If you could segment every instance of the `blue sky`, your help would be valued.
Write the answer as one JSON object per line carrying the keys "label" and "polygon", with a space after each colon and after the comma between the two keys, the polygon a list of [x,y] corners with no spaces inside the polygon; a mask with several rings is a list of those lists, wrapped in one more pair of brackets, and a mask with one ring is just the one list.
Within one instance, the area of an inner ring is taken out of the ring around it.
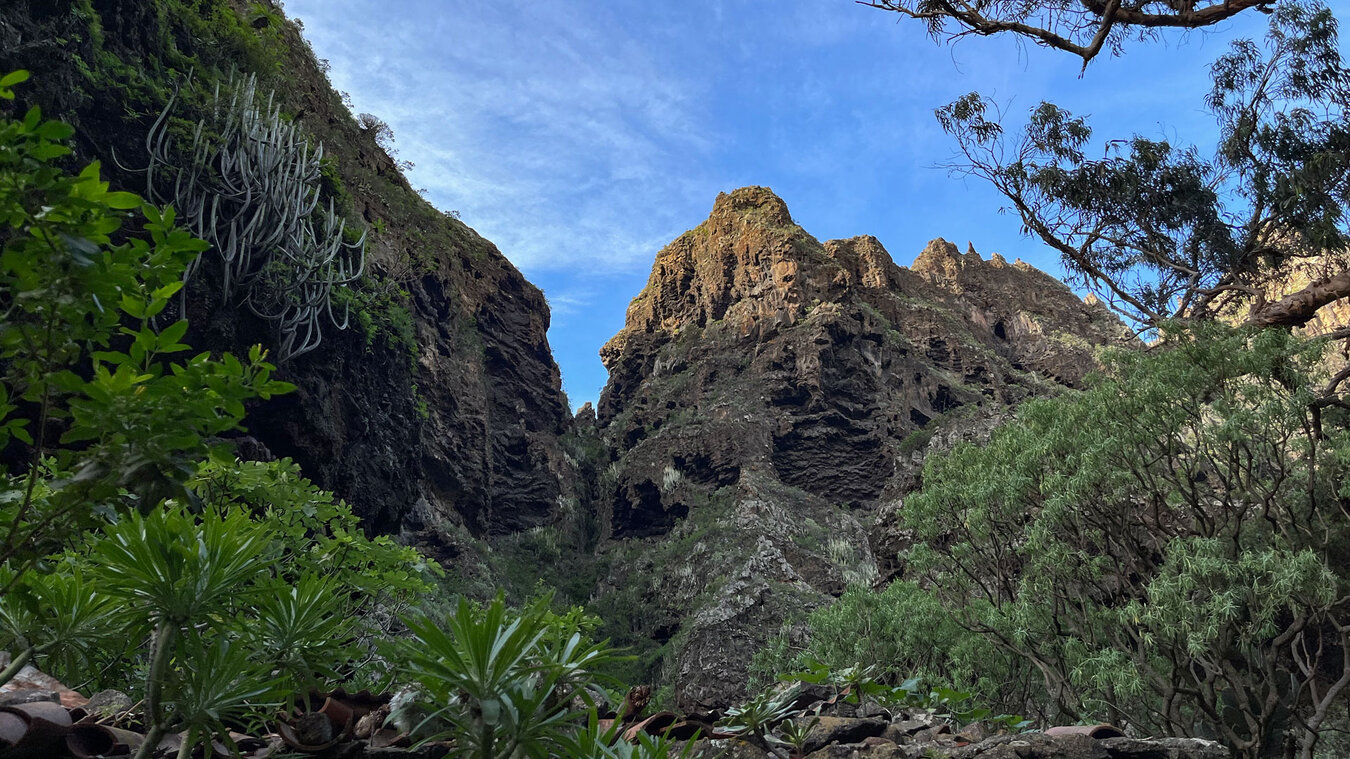
{"label": "blue sky", "polygon": [[351,96],[355,111],[373,113],[392,125],[400,158],[415,162],[409,178],[441,210],[455,210],[543,289],[553,310],[550,340],[573,406],[596,400],[607,376],[596,353],[622,326],[626,306],[645,284],[654,255],[665,243],[704,220],[717,193],[752,184],[767,185],[784,198],[798,223],[819,239],[874,234],[904,266],[935,236],[1023,259],[1058,275],[1058,261],[1042,244],[1019,235],[1016,217],[999,214],[1000,199],[974,179],[955,179],[936,166],[950,159],[954,144],[937,128],[932,110],[973,89],[994,97],[1016,118],[1044,99],[1090,116],[1100,138],[1137,133],[1211,147],[1217,130],[1203,107],[1208,65],[1237,36],[1260,37],[1265,17],[1248,13],[1207,33],[1175,34],[1156,44],[1130,46],[1122,58],[1099,57],[1082,76],[1076,58],[1002,38],[968,39],[952,47],[933,44],[920,25],[844,0],[552,0],[542,3],[502,3],[479,0],[285,0],[287,14],[301,20],[318,56],[330,62],[333,85]]}

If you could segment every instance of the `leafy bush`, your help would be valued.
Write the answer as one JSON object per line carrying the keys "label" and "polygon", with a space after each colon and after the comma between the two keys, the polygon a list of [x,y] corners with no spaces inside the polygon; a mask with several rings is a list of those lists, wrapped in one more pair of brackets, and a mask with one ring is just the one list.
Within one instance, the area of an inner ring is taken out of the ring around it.
{"label": "leafy bush", "polygon": [[[145,664],[144,691],[150,727],[166,731],[191,731],[199,738],[222,733],[228,719],[264,718],[276,704],[337,681],[378,688],[388,669],[371,662],[375,638],[384,639],[390,631],[378,623],[429,590],[429,567],[414,550],[393,545],[387,538],[369,540],[357,530],[350,509],[299,477],[292,462],[210,464],[193,484],[207,512],[196,516],[172,501],[144,516],[133,512],[86,540],[86,548],[55,557],[55,573],[30,573],[0,603],[0,640],[30,648],[44,668],[62,677],[85,677],[93,661],[109,672],[103,685],[126,688],[125,678]],[[246,500],[261,493],[275,498],[259,511]]]}
{"label": "leafy bush", "polygon": [[933,593],[909,581],[895,581],[879,592],[859,587],[852,588],[833,603],[816,609],[806,618],[806,639],[799,649],[790,645],[791,629],[785,630],[757,656],[754,669],[763,680],[796,671],[846,673],[869,663],[869,678],[891,687],[916,677],[941,687],[986,694],[1001,701],[1026,702],[1035,690],[1034,674],[1020,659],[1003,651],[992,651],[984,638],[961,627]]}
{"label": "leafy bush", "polygon": [[[174,225],[173,213],[144,205],[135,194],[109,191],[95,162],[74,177],[57,170],[55,161],[70,152],[62,142],[73,133],[67,125],[45,120],[35,107],[23,119],[0,121],[0,303],[7,303],[0,322],[0,363],[5,381],[0,389],[0,448],[16,438],[26,449],[25,461],[0,482],[0,522],[9,526],[0,541],[0,562],[10,561],[16,578],[46,554],[70,545],[79,529],[96,526],[110,514],[132,508],[148,511],[166,497],[186,498],[185,482],[208,451],[210,437],[240,427],[246,400],[288,391],[292,386],[272,379],[261,350],[252,350],[246,364],[229,355],[216,360],[203,353],[175,363],[170,357],[187,353],[185,320],[157,327],[156,320],[180,288],[183,269],[204,245]],[[139,234],[113,244],[132,208],[146,218]],[[23,80],[20,73],[1,80],[11,85]]]}
{"label": "leafy bush", "polygon": [[1220,737],[1244,757],[1287,747],[1309,757],[1342,711],[1350,676],[1343,659],[1349,641],[1350,527],[1346,520],[1350,439],[1344,407],[1321,359],[1324,340],[1295,338],[1287,333],[1195,324],[1168,331],[1150,352],[1112,351],[1104,355],[1108,371],[1081,394],[1029,402],[982,447],[964,445],[927,463],[922,490],[906,499],[900,516],[919,540],[907,556],[907,578],[878,593],[856,588],[806,619],[806,641],[794,647],[789,628],[758,656],[760,673],[802,668],[839,683],[856,676],[859,691],[894,689],[897,678],[915,674],[939,684],[929,695],[974,693],[1007,711],[1027,711],[1043,721],[1108,720],[1155,734]]}
{"label": "leafy bush", "polygon": [[[363,535],[348,507],[303,479],[294,463],[239,463],[214,436],[240,427],[246,401],[291,389],[273,379],[261,348],[252,348],[247,362],[201,353],[179,363],[187,322],[156,323],[203,244],[173,225],[173,214],[143,204],[135,194],[109,192],[95,163],[73,178],[56,168],[72,130],[32,109],[22,121],[0,121],[0,301],[6,304],[0,324],[0,445],[17,448],[0,483],[0,521],[7,526],[0,548],[0,646],[16,653],[0,683],[32,659],[61,676],[101,679],[119,687],[141,672],[147,738],[137,757],[149,757],[166,731],[186,732],[184,753],[215,738],[231,746],[227,728],[269,715],[277,704],[322,683],[380,678],[369,638],[388,632],[380,622],[429,589],[426,563],[415,551]],[[147,219],[139,234],[121,229],[132,208]],[[0,77],[0,97],[9,98],[22,73]]]}
{"label": "leafy bush", "polygon": [[377,274],[369,274],[352,285],[334,290],[332,294],[334,306],[352,314],[364,339],[366,349],[370,351],[378,340],[388,347],[402,352],[409,357],[410,365],[415,368],[419,353],[414,320],[408,306],[410,299],[409,292],[394,281]]}
{"label": "leafy bush", "polygon": [[1037,671],[1050,716],[1071,721],[1101,719],[1132,724],[1142,731],[1175,735],[1218,735],[1242,756],[1255,756],[1291,741],[1309,757],[1350,676],[1342,657],[1350,640],[1350,536],[1344,507],[1350,494],[1350,438],[1342,405],[1328,402],[1320,343],[1277,332],[1192,324],[1187,330],[1170,330],[1150,352],[1113,351],[1105,355],[1111,371],[1080,396],[1030,402],[982,448],[965,445],[927,463],[923,490],[905,501],[902,517],[920,538],[909,564],[957,626]]}
{"label": "leafy bush", "polygon": [[463,598],[453,613],[443,621],[425,617],[408,621],[412,637],[396,644],[396,657],[407,662],[408,672],[424,691],[423,705],[430,714],[419,727],[430,727],[432,737],[455,737],[455,754],[474,757],[545,756],[561,746],[580,715],[579,704],[594,705],[595,667],[615,655],[606,645],[589,643],[584,631],[594,624],[577,612],[561,617],[548,610],[549,598],[542,598],[519,612],[509,611],[502,596],[482,608]]}

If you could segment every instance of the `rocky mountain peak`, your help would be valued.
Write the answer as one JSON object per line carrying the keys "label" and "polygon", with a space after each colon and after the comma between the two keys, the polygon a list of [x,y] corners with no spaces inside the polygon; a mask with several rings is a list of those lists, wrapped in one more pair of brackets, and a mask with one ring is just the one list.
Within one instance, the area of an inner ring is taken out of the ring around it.
{"label": "rocky mountain peak", "polygon": [[806,302],[801,273],[829,260],[823,246],[793,222],[785,202],[766,187],[748,187],[718,195],[708,220],[681,235],[657,254],[647,286],[629,305],[624,330],[600,351],[609,369],[631,342],[658,343],[677,336],[683,328],[701,328],[727,318],[734,319],[748,334],[762,321],[780,324],[795,322],[802,314]]}
{"label": "rocky mountain peak", "polygon": [[778,226],[786,226],[794,224],[785,202],[769,188],[760,186],[749,186],[734,190],[729,193],[719,193],[716,199],[709,220],[721,220],[740,215],[761,214],[766,222]]}
{"label": "rocky mountain peak", "polygon": [[942,238],[935,238],[928,243],[916,259],[911,269],[916,272],[941,276],[954,277],[963,267],[967,258],[982,262],[972,243],[968,243],[968,251],[964,255],[959,252],[956,245]]}
{"label": "rocky mountain peak", "polygon": [[1039,287],[1060,291],[1068,290],[1062,282],[1019,259],[1009,263],[1001,254],[993,253],[986,261],[969,241],[965,253],[959,253],[956,245],[942,238],[935,238],[926,245],[909,269],[915,273],[926,276],[933,283],[948,290],[959,291],[967,284],[979,286],[1011,278],[1024,284],[1030,279],[1036,280]]}
{"label": "rocky mountain peak", "polygon": [[1095,346],[1124,341],[1124,327],[1099,304],[1087,304],[1063,284],[1027,265],[934,239],[910,268],[899,267],[877,239],[867,235],[822,243],[794,223],[785,203],[765,187],[748,187],[718,196],[709,218],[658,252],[647,285],[628,308],[625,326],[601,351],[611,375],[596,412],[596,427],[613,456],[597,488],[611,536],[627,538],[600,593],[642,594],[656,640],[669,643],[678,703],[687,708],[733,702],[745,687],[744,662],[789,609],[807,608],[864,577],[892,575],[897,551],[879,517],[916,484],[928,442],[982,435],[1012,404],[1077,384],[1092,367]]}
{"label": "rocky mountain peak", "polygon": [[865,235],[842,240],[832,240],[824,243],[825,251],[841,269],[842,278],[836,274],[833,282],[846,288],[856,287],[881,289],[901,286],[897,267],[889,254],[874,236]]}
{"label": "rocky mountain peak", "polygon": [[957,246],[940,237],[929,242],[909,269],[929,284],[976,307],[969,316],[977,322],[986,323],[1004,339],[1044,334],[1047,328],[1069,335],[1078,335],[1092,344],[1127,343],[1133,340],[1132,335],[1106,305],[1092,294],[1080,299],[1060,281],[1020,259],[1009,262],[997,252],[985,260],[970,242],[965,253],[958,252]]}
{"label": "rocky mountain peak", "polygon": [[[948,315],[943,324],[964,323],[961,330],[996,352],[1025,354],[1012,360],[1018,369],[1037,368],[1060,381],[1076,382],[1091,361],[1086,353],[1044,366],[1044,340],[1056,334],[1076,336],[1090,345],[1127,340],[1123,326],[1100,302],[1079,299],[1064,284],[1018,259],[1011,263],[998,253],[985,260],[969,242],[965,253],[941,237],[930,241],[909,268],[897,266],[883,245],[871,235],[821,243],[794,222],[785,202],[766,187],[753,186],[719,194],[707,220],[672,241],[657,254],[646,288],[629,304],[624,328],[601,349],[601,359],[611,372],[611,382],[597,412],[602,422],[617,412],[618,396],[657,367],[652,361],[661,348],[691,333],[709,329],[760,345],[772,342],[780,333],[809,321],[819,326],[846,311],[860,313],[864,327],[902,335],[910,332],[902,326],[930,322],[936,309]],[[932,354],[936,361],[951,343],[939,338]]]}

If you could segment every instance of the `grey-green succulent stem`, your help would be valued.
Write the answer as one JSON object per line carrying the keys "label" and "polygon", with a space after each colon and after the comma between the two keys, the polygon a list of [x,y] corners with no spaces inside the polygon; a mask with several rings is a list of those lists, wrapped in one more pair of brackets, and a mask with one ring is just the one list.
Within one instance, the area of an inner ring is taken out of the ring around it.
{"label": "grey-green succulent stem", "polygon": [[0,674],[0,686],[8,683],[37,655],[42,654],[56,647],[60,641],[53,641],[39,646],[30,646],[14,657],[10,663]]}
{"label": "grey-green succulent stem", "polygon": [[[326,318],[337,330],[348,327],[348,313],[334,314],[332,289],[352,284],[364,274],[366,232],[354,244],[344,241],[345,224],[330,199],[326,209],[320,209],[319,184],[324,151],[322,143],[312,150],[296,123],[286,123],[271,91],[260,106],[255,75],[215,84],[209,119],[198,120],[189,145],[178,151],[168,135],[169,117],[179,98],[176,91],[147,136],[146,194],[156,202],[175,206],[190,229],[209,242],[222,263],[222,297],[242,300],[252,313],[272,324],[279,340],[278,359],[283,361],[317,348],[322,340],[321,322]],[[187,167],[175,165],[175,154],[187,157]],[[195,273],[201,258],[190,266],[185,278]]]}
{"label": "grey-green succulent stem", "polygon": [[4,669],[0,674],[0,685],[7,683],[15,677],[32,658],[35,652],[34,647],[29,647],[21,653],[14,657],[9,666]]}
{"label": "grey-green succulent stem", "polygon": [[189,759],[192,755],[192,750],[196,741],[197,733],[196,728],[189,727],[184,736],[178,754],[178,759]]}
{"label": "grey-green succulent stem", "polygon": [[163,682],[172,650],[172,644],[176,629],[166,622],[161,622],[156,628],[150,668],[147,678],[145,697],[145,707],[149,728],[145,740],[134,759],[149,759],[165,731],[162,703],[162,694]]}

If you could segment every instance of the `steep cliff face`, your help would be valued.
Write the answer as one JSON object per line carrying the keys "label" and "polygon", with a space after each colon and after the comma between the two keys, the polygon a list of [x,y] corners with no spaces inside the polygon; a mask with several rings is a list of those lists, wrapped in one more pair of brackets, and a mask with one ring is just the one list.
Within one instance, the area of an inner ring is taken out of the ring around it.
{"label": "steep cliff face", "polygon": [[[444,558],[454,558],[471,535],[501,534],[548,521],[569,477],[557,440],[569,423],[558,370],[545,339],[550,317],[543,297],[493,245],[464,224],[435,210],[412,190],[371,129],[357,125],[295,26],[273,4],[227,0],[16,0],[0,5],[0,70],[29,68],[34,79],[22,89],[20,108],[35,104],[78,127],[76,165],[98,158],[115,185],[140,191],[145,180],[117,167],[144,165],[144,135],[190,67],[202,89],[184,92],[181,115],[190,122],[205,90],[232,70],[258,74],[261,90],[274,89],[285,114],[327,150],[324,196],[336,200],[350,222],[372,229],[368,276],[355,303],[354,326],[343,333],[327,328],[322,346],[280,367],[279,376],[299,385],[298,392],[258,406],[249,415],[250,434],[262,444],[245,447],[256,455],[291,455],[315,481],[349,499],[373,530],[405,533]],[[230,352],[273,340],[264,325],[235,303],[222,300],[209,275],[193,284],[188,309],[194,346]]]}
{"label": "steep cliff face", "polygon": [[598,408],[598,425],[616,454],[601,492],[613,502],[609,520],[614,537],[636,539],[617,546],[604,593],[638,594],[667,617],[651,631],[669,642],[666,666],[683,709],[727,703],[744,692],[746,666],[760,643],[784,619],[841,592],[847,584],[896,569],[877,562],[870,533],[879,514],[915,485],[922,449],[938,431],[968,429],[975,435],[1003,410],[1026,397],[1075,386],[1092,367],[1092,347],[1131,340],[1123,325],[1100,304],[1081,300],[1060,282],[1022,263],[960,251],[942,239],[931,242],[909,269],[898,267],[877,240],[868,236],[820,243],[793,222],[784,203],[765,188],[752,187],[719,196],[708,220],[659,252],[646,288],[630,305],[625,326],[601,351],[611,376]]}
{"label": "steep cliff face", "polygon": [[[900,441],[940,419],[973,407],[1010,405],[1030,394],[1078,384],[1091,365],[1092,346],[1127,339],[1122,326],[1101,304],[1079,300],[1061,283],[1021,262],[1010,264],[997,254],[987,261],[972,250],[964,254],[942,239],[931,242],[910,269],[899,267],[873,237],[819,242],[793,223],[783,201],[764,188],[746,188],[719,197],[708,220],[659,252],[647,288],[630,304],[625,327],[600,352],[611,375],[598,409],[600,424],[632,464],[616,498],[614,528],[617,535],[658,531],[683,509],[679,499],[656,497],[667,464],[701,485],[723,486],[735,483],[744,467],[764,469],[785,483],[853,507],[876,503],[893,477]],[[737,433],[694,435],[680,461],[666,460],[669,439],[684,429],[733,426]],[[641,473],[635,462],[650,457]],[[645,457],[648,447],[662,455]]]}

